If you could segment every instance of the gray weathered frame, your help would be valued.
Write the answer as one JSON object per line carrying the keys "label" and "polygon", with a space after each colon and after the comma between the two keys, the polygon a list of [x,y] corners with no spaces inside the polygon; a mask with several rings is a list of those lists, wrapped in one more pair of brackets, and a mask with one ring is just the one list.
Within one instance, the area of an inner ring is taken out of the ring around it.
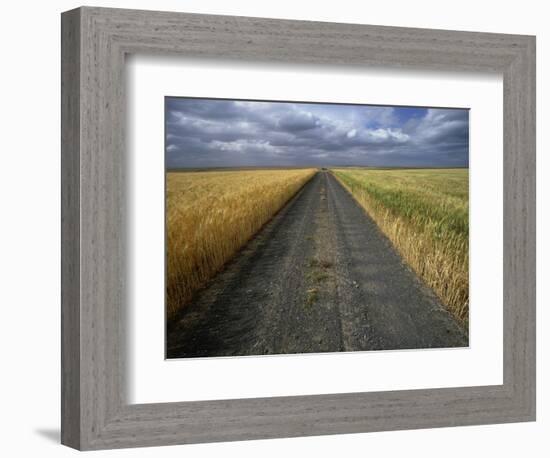
{"label": "gray weathered frame", "polygon": [[[78,449],[96,449],[299,436],[526,421],[535,420],[535,37],[527,36],[235,17],[83,7],[62,14],[62,443]],[[343,65],[367,65],[502,73],[504,82],[504,385],[420,390],[134,405],[126,403],[124,358],[126,253],[125,240],[125,95],[124,60],[127,53],[157,53],[215,58]]]}

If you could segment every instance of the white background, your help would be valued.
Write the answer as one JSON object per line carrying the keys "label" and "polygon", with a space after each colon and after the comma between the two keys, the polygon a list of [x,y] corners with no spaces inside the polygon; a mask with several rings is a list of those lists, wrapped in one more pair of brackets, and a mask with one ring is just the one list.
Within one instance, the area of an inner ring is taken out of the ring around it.
{"label": "white background", "polygon": [[[129,158],[132,164],[129,168],[131,205],[130,218],[130,321],[131,402],[138,403],[240,398],[502,384],[502,292],[503,288],[502,233],[502,77],[492,74],[455,73],[373,69],[353,70],[346,68],[310,66],[267,66],[259,64],[135,56],[127,62]],[[231,358],[164,360],[164,314],[161,306],[164,296],[164,95],[187,95],[229,98],[417,105],[470,108],[470,190],[472,196],[470,210],[470,348],[270,356]],[[220,385],[218,374],[224,374],[224,383]]]}
{"label": "white background", "polygon": [[[2,214],[0,229],[0,265],[2,318],[0,335],[3,363],[0,394],[2,438],[0,449],[5,456],[68,456],[77,453],[58,445],[59,405],[59,269],[59,190],[59,12],[79,5],[73,1],[29,2],[4,4],[0,30],[2,47],[1,102],[0,194]],[[548,285],[548,242],[541,234],[550,232],[548,212],[543,213],[550,189],[549,180],[543,181],[550,171],[548,158],[544,153],[550,146],[543,128],[550,122],[547,83],[550,78],[550,32],[543,2],[527,0],[520,2],[483,2],[467,0],[443,4],[439,1],[392,1],[371,3],[342,0],[335,2],[305,1],[201,0],[175,1],[97,1],[95,5],[210,13],[455,29],[510,33],[536,34],[538,51],[537,73],[538,85],[538,284],[538,419],[536,423],[482,426],[232,443],[100,452],[98,456],[173,456],[210,457],[222,455],[232,457],[364,454],[389,456],[458,457],[487,455],[503,457],[530,456],[548,456],[548,439],[550,403],[544,384],[548,385],[549,315],[541,305],[550,301]]]}

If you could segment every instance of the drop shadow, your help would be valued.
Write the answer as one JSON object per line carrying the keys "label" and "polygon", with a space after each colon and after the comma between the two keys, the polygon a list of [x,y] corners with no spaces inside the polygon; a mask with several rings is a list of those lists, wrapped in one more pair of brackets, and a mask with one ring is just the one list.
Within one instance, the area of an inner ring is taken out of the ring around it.
{"label": "drop shadow", "polygon": [[36,429],[35,432],[38,435],[52,442],[54,442],[58,444],[60,443],[60,430],[58,429],[52,429],[42,428],[40,429]]}

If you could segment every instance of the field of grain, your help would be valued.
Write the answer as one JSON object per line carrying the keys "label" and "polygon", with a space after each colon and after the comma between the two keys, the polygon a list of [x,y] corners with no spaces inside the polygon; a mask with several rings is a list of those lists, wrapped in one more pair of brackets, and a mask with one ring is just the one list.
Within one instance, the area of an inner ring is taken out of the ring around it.
{"label": "field of grain", "polygon": [[334,174],[371,216],[412,268],[438,295],[449,310],[460,322],[467,325],[469,310],[469,186],[468,169],[383,169],[352,168],[332,170]]}
{"label": "field of grain", "polygon": [[195,292],[203,286],[315,173],[316,169],[274,169],[270,170],[251,170],[176,172],[167,172],[166,188],[167,288],[166,293],[168,319],[172,318],[180,309],[188,304]]}

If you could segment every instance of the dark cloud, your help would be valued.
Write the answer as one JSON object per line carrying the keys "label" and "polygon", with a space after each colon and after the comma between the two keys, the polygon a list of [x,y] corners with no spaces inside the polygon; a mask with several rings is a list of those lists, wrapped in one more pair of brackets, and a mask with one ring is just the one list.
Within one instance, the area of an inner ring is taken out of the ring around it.
{"label": "dark cloud", "polygon": [[348,105],[264,102],[251,102],[205,99],[166,98],[166,163],[169,168],[194,167],[342,165],[405,166],[468,166],[469,123],[468,111],[459,109],[434,109]]}
{"label": "dark cloud", "polygon": [[289,132],[293,133],[300,132],[316,128],[321,126],[321,121],[309,112],[299,111],[286,113],[279,119],[277,125],[284,132]]}

